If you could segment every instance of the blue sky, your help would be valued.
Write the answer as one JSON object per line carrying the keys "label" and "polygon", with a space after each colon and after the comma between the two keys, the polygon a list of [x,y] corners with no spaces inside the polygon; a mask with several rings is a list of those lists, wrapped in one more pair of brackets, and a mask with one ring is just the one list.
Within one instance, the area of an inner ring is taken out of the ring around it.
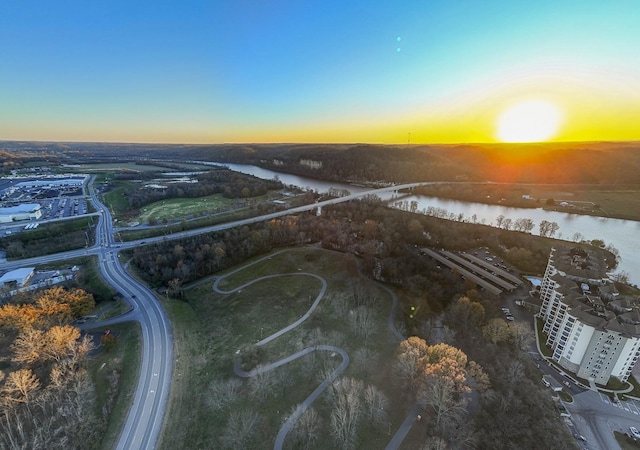
{"label": "blue sky", "polygon": [[171,142],[404,142],[410,131],[415,142],[494,141],[493,122],[502,107],[527,96],[550,98],[567,110],[567,126],[557,139],[640,139],[629,118],[639,119],[640,55],[640,1],[540,1],[536,2],[476,1],[243,1],[60,1],[26,1],[4,2],[0,11],[0,139]]}

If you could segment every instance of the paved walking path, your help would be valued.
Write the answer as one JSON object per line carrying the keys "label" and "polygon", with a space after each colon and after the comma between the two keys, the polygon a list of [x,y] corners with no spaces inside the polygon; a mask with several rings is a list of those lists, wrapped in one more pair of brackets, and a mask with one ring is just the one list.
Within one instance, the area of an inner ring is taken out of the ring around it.
{"label": "paved walking path", "polygon": [[[326,388],[330,386],[336,378],[342,374],[349,364],[349,357],[345,350],[338,347],[326,345],[317,345],[304,349],[270,364],[263,365],[253,370],[248,372],[241,369],[239,359],[239,350],[235,353],[234,362],[234,372],[239,376],[245,378],[277,368],[315,351],[328,351],[338,354],[342,357],[342,362],[298,407],[286,420],[279,431],[273,449],[280,450],[288,433],[300,417]],[[257,278],[238,287],[228,290],[223,290],[218,286],[224,279],[247,268],[271,258],[276,255],[290,250],[282,250],[256,260],[233,271],[216,278],[213,284],[213,290],[220,294],[231,294],[258,282],[273,278],[287,276],[305,276],[315,278],[321,282],[320,292],[307,312],[298,320],[258,342],[256,346],[261,346],[270,342],[297,327],[307,320],[316,309],[326,293],[327,283],[325,279],[317,275],[306,272],[298,272],[269,275]],[[417,404],[411,411],[386,448],[390,450],[397,449],[415,421],[418,410]],[[404,337],[395,326],[395,311],[397,307],[397,296],[393,291],[384,285],[379,286],[388,292],[392,300],[392,304],[387,323],[389,329],[398,340],[402,341]]]}
{"label": "paved walking path", "polygon": [[408,433],[416,421],[417,420],[417,416],[420,410],[419,406],[416,404],[410,411],[404,421],[398,429],[389,443],[384,450],[394,450],[398,449],[401,444]]}

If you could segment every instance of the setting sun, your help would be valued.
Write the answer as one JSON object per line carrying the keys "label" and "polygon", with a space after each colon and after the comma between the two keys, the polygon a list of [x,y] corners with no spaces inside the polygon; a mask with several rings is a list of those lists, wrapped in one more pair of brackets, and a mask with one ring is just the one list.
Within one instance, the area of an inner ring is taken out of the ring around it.
{"label": "setting sun", "polygon": [[510,107],[501,114],[497,121],[497,138],[503,142],[539,142],[549,140],[555,136],[562,122],[563,118],[561,111],[556,105],[542,100],[528,100],[516,104]]}

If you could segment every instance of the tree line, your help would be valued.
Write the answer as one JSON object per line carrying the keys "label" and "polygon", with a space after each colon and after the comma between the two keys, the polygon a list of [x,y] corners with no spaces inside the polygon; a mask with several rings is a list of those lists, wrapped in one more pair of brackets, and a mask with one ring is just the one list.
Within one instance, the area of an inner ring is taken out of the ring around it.
{"label": "tree line", "polygon": [[459,276],[452,271],[438,269],[436,262],[419,255],[414,246],[424,246],[457,250],[465,250],[485,246],[521,270],[540,274],[546,265],[550,243],[536,236],[466,223],[459,223],[387,208],[382,203],[355,201],[324,208],[321,217],[309,212],[231,229],[138,248],[131,252],[131,261],[142,277],[152,285],[168,287],[170,280],[178,279],[183,285],[209,275],[279,246],[304,244],[317,242],[326,248],[350,253],[361,257],[365,272],[373,278],[407,288],[423,306],[423,311],[440,311],[458,293],[462,293]]}
{"label": "tree line", "polygon": [[468,449],[481,448],[504,449],[573,448],[573,439],[559,417],[559,412],[539,382],[541,375],[529,355],[521,350],[534,338],[531,324],[505,321],[494,303],[482,299],[472,290],[450,303],[438,320],[433,317],[424,321],[417,333],[400,344],[396,353],[394,372],[404,383],[407,399],[419,404],[424,425],[422,437],[424,449],[457,448]]}
{"label": "tree line", "polygon": [[[137,186],[123,191],[130,209],[137,209],[154,202],[172,198],[198,198],[221,193],[226,198],[246,198],[264,195],[269,191],[283,188],[282,183],[276,180],[264,180],[259,178],[225,169],[217,169],[195,175],[197,183],[168,183],[163,189]],[[117,174],[114,179],[127,179],[129,175]]]}

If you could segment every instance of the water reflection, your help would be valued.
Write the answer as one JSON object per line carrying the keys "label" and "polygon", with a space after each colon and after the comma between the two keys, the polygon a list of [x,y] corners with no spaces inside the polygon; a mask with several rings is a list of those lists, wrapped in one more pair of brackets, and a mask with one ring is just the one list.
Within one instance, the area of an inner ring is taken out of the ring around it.
{"label": "water reflection", "polygon": [[[542,221],[555,222],[560,226],[555,236],[570,240],[577,238],[589,240],[600,239],[616,248],[622,258],[617,270],[626,272],[633,283],[640,285],[640,237],[638,233],[640,222],[550,211],[546,211],[540,208],[516,208],[475,203],[421,196],[407,196],[399,199],[410,203],[415,200],[418,204],[417,209],[425,211],[429,208],[445,209],[450,217],[461,218],[466,221],[495,226],[497,217],[501,215],[514,221],[521,218],[533,220],[535,224],[532,234],[539,234],[539,225]],[[304,177],[273,171],[250,165],[220,163],[236,171],[253,175],[265,179],[277,177],[286,185],[292,185],[324,193],[331,188],[346,189],[353,193],[361,193],[371,189],[365,187]],[[392,199],[390,193],[384,200]]]}

